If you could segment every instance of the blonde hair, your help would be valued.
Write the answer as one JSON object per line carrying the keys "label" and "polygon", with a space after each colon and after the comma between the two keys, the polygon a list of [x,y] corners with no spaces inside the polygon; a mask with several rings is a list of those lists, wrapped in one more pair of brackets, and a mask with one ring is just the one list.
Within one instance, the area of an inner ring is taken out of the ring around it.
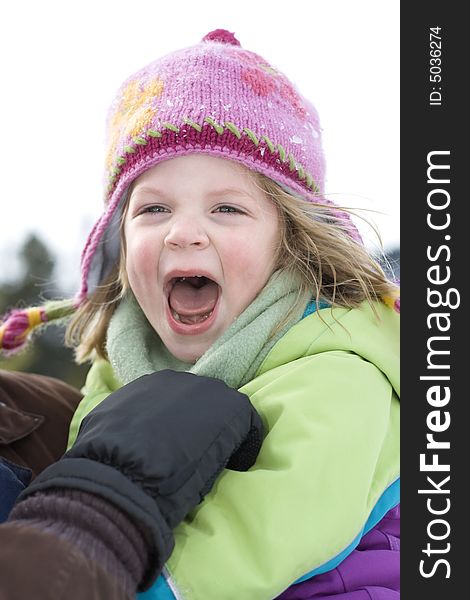
{"label": "blonde hair", "polygon": [[[277,209],[280,223],[280,237],[275,268],[300,275],[301,282],[295,304],[273,333],[282,329],[293,313],[305,306],[313,297],[318,305],[322,301],[333,307],[356,308],[366,300],[375,312],[374,303],[384,298],[397,296],[397,286],[389,281],[380,265],[370,254],[363,245],[351,238],[350,225],[339,212],[350,212],[345,207],[334,207],[297,198],[264,175],[251,172],[254,182],[274,203]],[[123,225],[127,210],[126,206],[121,217],[121,249],[119,262],[105,280],[90,296],[71,319],[66,332],[66,343],[75,349],[77,363],[82,363],[96,356],[107,358],[105,345],[108,326],[113,313],[128,288],[128,282],[125,270],[125,244]]]}

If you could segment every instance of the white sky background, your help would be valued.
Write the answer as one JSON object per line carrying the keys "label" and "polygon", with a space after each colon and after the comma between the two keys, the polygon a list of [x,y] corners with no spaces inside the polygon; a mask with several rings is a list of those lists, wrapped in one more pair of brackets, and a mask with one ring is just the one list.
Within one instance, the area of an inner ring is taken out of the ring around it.
{"label": "white sky background", "polygon": [[[371,209],[385,214],[366,213],[378,226],[386,249],[399,244],[399,0],[293,0],[287,3],[262,0],[193,0],[189,1],[125,0],[83,0],[74,3],[54,0],[7,2],[1,10],[0,37],[1,92],[0,97],[0,159],[2,168],[0,262],[0,281],[16,276],[18,266],[13,257],[28,231],[35,231],[60,258],[57,278],[71,293],[78,287],[80,254],[88,232],[102,209],[102,169],[104,153],[104,127],[108,106],[122,81],[141,67],[168,52],[197,43],[208,32],[219,27],[233,31],[243,47],[257,53],[285,73],[315,105],[320,115],[327,163],[327,193],[339,203]],[[356,220],[366,239],[374,237]]]}

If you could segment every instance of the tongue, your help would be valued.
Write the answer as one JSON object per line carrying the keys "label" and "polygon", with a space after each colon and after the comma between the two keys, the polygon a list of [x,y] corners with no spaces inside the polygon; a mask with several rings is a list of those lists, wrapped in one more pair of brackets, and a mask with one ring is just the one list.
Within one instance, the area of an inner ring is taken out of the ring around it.
{"label": "tongue", "polygon": [[198,288],[193,286],[188,280],[184,281],[179,281],[175,283],[169,297],[169,303],[172,309],[181,316],[194,316],[208,313],[214,309],[218,296],[218,285],[213,281],[208,280],[203,286]]}

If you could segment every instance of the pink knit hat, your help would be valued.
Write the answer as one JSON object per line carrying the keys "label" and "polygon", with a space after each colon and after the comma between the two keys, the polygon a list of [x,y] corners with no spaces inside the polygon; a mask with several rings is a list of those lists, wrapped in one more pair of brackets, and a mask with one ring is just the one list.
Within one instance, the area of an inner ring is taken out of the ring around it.
{"label": "pink knit hat", "polygon": [[[233,160],[269,177],[300,197],[328,204],[333,204],[323,197],[325,167],[318,116],[314,107],[304,99],[286,77],[257,54],[244,50],[231,32],[219,29],[207,34],[199,44],[167,55],[148,65],[126,80],[119,90],[110,110],[107,129],[108,141],[106,165],[107,183],[105,211],[91,232],[82,255],[82,283],[76,301],[79,306],[108,273],[119,257],[119,234],[117,229],[122,208],[130,183],[144,171],[164,160],[192,153],[204,153]],[[333,210],[333,214],[343,219],[352,236],[358,238],[357,231],[346,214]]]}
{"label": "pink knit hat", "polygon": [[74,299],[47,303],[41,307],[12,310],[0,323],[0,351],[13,354],[25,345],[30,334],[38,326],[69,317],[104,279],[119,259],[119,221],[130,184],[142,173],[161,161],[191,153],[204,153],[233,160],[267,176],[299,197],[331,206],[331,215],[341,220],[346,231],[359,242],[360,237],[348,214],[343,212],[323,196],[325,167],[318,116],[314,107],[304,99],[286,77],[258,55],[243,49],[232,33],[225,30],[215,30],[204,37],[200,44],[170,54],[146,66],[124,82],[111,107],[108,119],[108,144],[106,166],[107,187],[105,197],[105,211],[92,229],[82,254],[82,281],[80,290]]}

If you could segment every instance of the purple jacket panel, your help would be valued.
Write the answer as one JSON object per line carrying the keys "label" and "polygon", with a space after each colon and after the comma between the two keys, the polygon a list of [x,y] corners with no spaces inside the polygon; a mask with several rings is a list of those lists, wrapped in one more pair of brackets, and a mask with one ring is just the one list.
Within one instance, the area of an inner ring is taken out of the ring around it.
{"label": "purple jacket panel", "polygon": [[309,580],[293,585],[281,594],[277,600],[361,600],[398,600],[400,596],[400,565],[399,561],[400,539],[400,504],[387,512],[377,525],[364,535],[356,549],[336,568],[326,573],[318,575]]}

